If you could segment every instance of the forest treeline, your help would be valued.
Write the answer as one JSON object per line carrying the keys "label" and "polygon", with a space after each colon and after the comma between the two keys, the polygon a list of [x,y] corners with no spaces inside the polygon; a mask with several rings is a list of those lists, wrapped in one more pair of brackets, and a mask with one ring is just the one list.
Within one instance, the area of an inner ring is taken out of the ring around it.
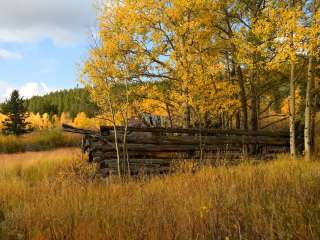
{"label": "forest treeline", "polygon": [[98,112],[97,106],[91,102],[88,90],[77,88],[73,89],[60,91],[50,93],[44,96],[35,96],[30,99],[25,99],[20,95],[18,90],[14,90],[6,101],[0,104],[0,129],[3,134],[8,135],[20,135],[31,132],[35,130],[60,129],[63,123],[71,124],[78,127],[87,128],[95,128],[104,123],[102,119],[97,116]]}
{"label": "forest treeline", "polygon": [[28,112],[36,114],[48,114],[50,117],[55,115],[59,116],[63,113],[69,113],[71,118],[75,118],[79,112],[83,112],[89,117],[93,117],[97,112],[97,106],[91,100],[88,91],[82,88],[74,88],[76,89],[62,90],[58,91],[47,94],[43,96],[35,96],[29,99],[25,99],[25,104],[27,108]]}

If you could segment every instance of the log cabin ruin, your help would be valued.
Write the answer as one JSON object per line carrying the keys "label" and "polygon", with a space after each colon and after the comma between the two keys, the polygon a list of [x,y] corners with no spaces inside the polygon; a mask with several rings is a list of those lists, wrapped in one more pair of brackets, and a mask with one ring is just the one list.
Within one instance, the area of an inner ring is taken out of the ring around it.
{"label": "log cabin ruin", "polygon": [[106,177],[112,175],[116,175],[121,171],[121,175],[128,174],[132,175],[143,174],[165,174],[171,172],[175,163],[187,160],[191,160],[198,164],[214,164],[222,160],[230,162],[234,162],[242,158],[254,157],[256,159],[271,159],[278,154],[289,152],[289,132],[284,132],[232,130],[212,129],[198,129],[129,127],[126,129],[123,127],[116,127],[117,133],[117,139],[115,138],[114,129],[113,127],[104,126],[100,127],[100,131],[95,131],[77,128],[67,125],[63,125],[64,131],[68,132],[81,134],[83,138],[81,147],[83,152],[88,154],[89,162],[97,164],[97,174]]}

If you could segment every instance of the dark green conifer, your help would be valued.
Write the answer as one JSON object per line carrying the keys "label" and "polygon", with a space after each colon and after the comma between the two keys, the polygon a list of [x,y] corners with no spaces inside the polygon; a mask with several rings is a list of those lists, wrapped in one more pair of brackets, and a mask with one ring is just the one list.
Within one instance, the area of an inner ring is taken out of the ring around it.
{"label": "dark green conifer", "polygon": [[1,110],[2,114],[6,115],[8,117],[2,122],[3,124],[3,133],[8,135],[10,134],[17,135],[21,135],[30,131],[29,124],[26,120],[28,116],[27,110],[24,104],[24,100],[21,96],[20,98],[19,92],[18,90],[14,90],[11,94],[10,98],[4,102],[1,106]]}

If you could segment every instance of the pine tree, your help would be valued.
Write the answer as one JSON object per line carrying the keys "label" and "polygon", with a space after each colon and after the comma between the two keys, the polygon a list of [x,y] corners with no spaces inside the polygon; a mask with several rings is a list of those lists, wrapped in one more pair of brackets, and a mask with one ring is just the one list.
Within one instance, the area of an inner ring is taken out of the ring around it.
{"label": "pine tree", "polygon": [[20,98],[19,92],[18,90],[14,90],[11,94],[10,98],[4,103],[2,104],[1,109],[2,113],[8,117],[2,122],[3,124],[3,133],[5,134],[9,134],[20,135],[26,133],[30,130],[28,127],[29,123],[25,121],[28,116],[27,110],[24,104],[24,100],[21,96]]}

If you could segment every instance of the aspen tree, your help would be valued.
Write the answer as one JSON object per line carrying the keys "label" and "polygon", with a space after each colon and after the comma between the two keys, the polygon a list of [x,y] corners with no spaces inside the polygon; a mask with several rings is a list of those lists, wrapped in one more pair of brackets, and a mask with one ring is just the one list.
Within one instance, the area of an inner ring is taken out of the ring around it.
{"label": "aspen tree", "polygon": [[317,55],[317,49],[319,46],[319,35],[320,29],[319,24],[320,24],[319,20],[318,9],[318,1],[313,0],[311,6],[310,12],[312,13],[311,21],[309,22],[310,26],[306,28],[306,35],[308,44],[305,48],[308,53],[307,86],[306,92],[305,107],[305,117],[304,140],[304,148],[305,156],[306,160],[310,160],[313,149],[314,140],[314,136],[315,130],[314,131],[315,123],[314,125],[315,117],[315,83],[314,76],[315,62],[314,60]]}

